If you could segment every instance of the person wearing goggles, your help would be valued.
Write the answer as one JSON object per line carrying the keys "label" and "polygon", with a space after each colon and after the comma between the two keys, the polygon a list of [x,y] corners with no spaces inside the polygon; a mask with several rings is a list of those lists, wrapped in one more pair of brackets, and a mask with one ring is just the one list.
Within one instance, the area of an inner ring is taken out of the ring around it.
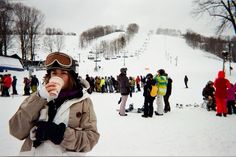
{"label": "person wearing goggles", "polygon": [[[20,107],[9,121],[10,134],[21,140],[25,140],[21,149],[20,155],[50,156],[83,155],[87,152],[91,151],[98,141],[100,136],[97,129],[97,120],[92,101],[89,95],[86,91],[89,87],[88,82],[78,77],[75,68],[75,63],[72,57],[64,53],[59,52],[55,52],[50,54],[46,57],[45,64],[47,72],[44,78],[44,84],[40,87],[38,91],[32,94],[24,100]],[[51,92],[58,89],[58,84],[52,81],[52,77],[55,80],[59,80],[60,90],[56,98]]]}

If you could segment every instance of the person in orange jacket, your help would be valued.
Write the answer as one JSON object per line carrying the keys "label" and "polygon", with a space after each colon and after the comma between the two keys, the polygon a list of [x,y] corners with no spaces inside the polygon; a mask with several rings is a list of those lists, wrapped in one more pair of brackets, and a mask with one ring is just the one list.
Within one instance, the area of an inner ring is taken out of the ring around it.
{"label": "person in orange jacket", "polygon": [[220,116],[221,117],[223,113],[224,118],[225,117],[227,116],[227,108],[226,104],[227,98],[227,88],[231,87],[230,86],[230,82],[229,80],[225,78],[225,72],[223,71],[219,71],[218,73],[218,77],[215,79],[214,84],[216,91],[215,90],[216,106],[216,112],[217,112],[216,116]]}

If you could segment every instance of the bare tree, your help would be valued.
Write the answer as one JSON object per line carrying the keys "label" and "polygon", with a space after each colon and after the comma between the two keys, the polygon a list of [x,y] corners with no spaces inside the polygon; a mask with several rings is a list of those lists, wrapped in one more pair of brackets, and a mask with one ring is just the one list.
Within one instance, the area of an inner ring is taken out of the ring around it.
{"label": "bare tree", "polygon": [[192,12],[193,15],[197,17],[201,17],[202,15],[207,14],[213,18],[213,19],[217,19],[219,23],[218,24],[216,27],[216,33],[219,34],[220,34],[225,30],[233,26],[233,28],[236,34],[235,12],[236,14],[236,4],[234,0],[194,0],[193,2],[194,6],[196,6]]}
{"label": "bare tree", "polygon": [[14,3],[15,21],[16,25],[15,28],[17,35],[19,38],[21,47],[22,59],[24,60],[31,59],[31,62],[34,58],[34,55],[35,45],[38,38],[39,32],[43,24],[44,17],[37,9],[28,7],[23,5],[22,3],[16,3],[15,5]]}
{"label": "bare tree", "polygon": [[30,57],[32,62],[34,60],[35,52],[35,51],[37,44],[36,44],[40,36],[38,35],[40,35],[40,31],[42,28],[44,20],[44,15],[38,10],[34,8],[30,8],[30,13],[29,17],[30,15],[29,24],[29,38],[30,44],[28,45],[30,45],[29,49],[30,47]]}
{"label": "bare tree", "polygon": [[46,51],[53,52],[54,48],[54,43],[53,36],[51,35],[47,35],[44,37],[43,44]]}
{"label": "bare tree", "polygon": [[64,35],[48,35],[45,37],[44,38],[43,44],[46,51],[52,52],[56,51],[59,52],[63,49],[65,45],[64,40],[65,42],[65,38]]}
{"label": "bare tree", "polygon": [[138,32],[139,28],[139,26],[135,23],[131,23],[133,24],[129,24],[127,28],[127,33],[132,36],[133,35]]}
{"label": "bare tree", "polygon": [[16,33],[19,38],[21,50],[22,58],[23,60],[27,60],[27,51],[29,47],[29,37],[28,33],[29,23],[29,18],[30,8],[29,8],[25,6],[21,3],[18,3],[14,4],[14,11],[16,16],[15,17],[15,29]]}
{"label": "bare tree", "polygon": [[13,10],[10,3],[8,1],[4,0],[0,0],[0,55],[7,55],[7,51],[11,46],[11,42],[13,38],[12,32],[13,20]]}
{"label": "bare tree", "polygon": [[64,35],[56,35],[55,37],[54,44],[55,42],[56,51],[59,52],[63,49],[65,45],[64,40],[65,40]]}

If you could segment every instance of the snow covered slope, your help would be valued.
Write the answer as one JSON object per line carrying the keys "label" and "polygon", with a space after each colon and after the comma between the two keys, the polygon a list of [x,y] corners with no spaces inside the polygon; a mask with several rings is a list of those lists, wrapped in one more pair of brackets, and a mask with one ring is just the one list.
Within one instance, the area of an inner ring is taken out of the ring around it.
{"label": "snow covered slope", "polygon": [[[101,135],[99,142],[92,151],[88,153],[88,156],[156,156],[160,155],[167,156],[219,156],[231,156],[236,154],[235,147],[236,134],[235,133],[236,127],[235,123],[236,119],[236,115],[230,115],[227,117],[216,117],[214,112],[209,112],[205,109],[198,107],[186,107],[186,104],[198,104],[202,103],[202,99],[201,92],[208,80],[214,80],[217,75],[218,71],[222,69],[222,60],[210,54],[198,50],[194,50],[187,46],[184,39],[180,37],[173,37],[153,34],[149,36],[145,33],[137,35],[126,49],[129,53],[126,55],[141,53],[136,56],[126,58],[125,65],[128,69],[128,76],[145,75],[150,72],[155,74],[158,69],[164,68],[169,75],[173,80],[173,91],[170,97],[171,111],[163,116],[154,116],[153,118],[143,119],[139,113],[128,113],[128,117],[120,117],[116,109],[120,107],[117,103],[120,93],[93,93],[91,96],[98,121],[98,129]],[[20,104],[25,98],[25,96],[20,95],[12,97],[0,97],[0,104],[4,106],[0,113],[0,117],[1,121],[0,126],[0,155],[5,156],[18,155],[22,142],[9,135],[8,121],[18,108]],[[123,67],[124,60],[122,58],[110,60],[103,60],[98,64],[102,67],[98,72],[94,72],[95,63],[92,61],[87,61],[86,57],[81,60],[78,72],[83,77],[87,74],[94,76],[98,75],[103,76],[111,75],[115,76],[119,74],[120,67]],[[134,94],[132,98],[128,98],[127,104],[133,103],[135,108],[142,107],[143,101],[142,91]],[[18,90],[19,94],[23,94],[23,77],[28,76],[28,72],[10,72],[18,77]],[[34,74],[41,80],[46,71],[35,71]],[[189,79],[189,87],[187,90],[184,85],[184,75],[187,75]],[[234,69],[231,76],[227,73],[227,77],[234,83],[236,74]],[[184,104],[184,108],[180,109],[176,107],[176,103],[180,103]],[[73,51],[68,51],[73,56],[77,56],[76,49]],[[77,50],[85,54],[87,51]],[[156,105],[154,101],[154,110],[156,110]],[[228,69],[228,62],[225,67]],[[72,41],[76,41],[75,37]],[[235,67],[235,63],[231,66]],[[68,49],[71,46],[67,45]]]}

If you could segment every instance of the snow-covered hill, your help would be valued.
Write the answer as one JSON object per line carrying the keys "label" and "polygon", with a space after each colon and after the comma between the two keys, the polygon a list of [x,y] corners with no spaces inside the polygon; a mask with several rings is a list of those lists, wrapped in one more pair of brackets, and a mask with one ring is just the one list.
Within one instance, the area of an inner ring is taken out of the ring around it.
{"label": "snow-covered hill", "polygon": [[[151,73],[156,74],[157,70],[161,68],[165,69],[168,74],[174,81],[175,90],[183,89],[184,85],[183,81],[186,74],[189,78],[189,82],[190,90],[186,94],[190,96],[194,94],[193,100],[198,102],[202,100],[201,91],[206,82],[210,80],[214,80],[219,70],[222,70],[223,61],[218,57],[209,53],[199,50],[195,50],[190,47],[185,43],[185,39],[181,37],[175,37],[162,35],[150,34],[148,32],[144,33],[141,33],[134,37],[134,38],[127,47],[124,51],[126,50],[128,58],[124,59],[121,53],[121,58],[106,60],[104,59],[97,64],[102,68],[96,72],[94,71],[95,65],[94,61],[89,61],[81,62],[79,68],[79,72],[81,76],[85,76],[86,74],[90,74],[92,76],[100,75],[101,76],[107,76],[111,75],[115,76],[119,74],[119,69],[124,66],[128,68],[128,76],[146,75],[147,73]],[[230,76],[229,74],[229,64],[227,61],[226,66],[226,70],[227,78],[235,83],[235,76],[236,72],[234,70]],[[131,57],[129,57],[133,54],[137,54]],[[231,67],[235,67],[234,63]],[[181,95],[180,99],[183,97]]]}
{"label": "snow-covered hill", "polygon": [[[152,34],[148,35],[148,32],[140,32],[132,41],[126,49],[128,58],[125,58],[125,65],[128,69],[127,76],[145,75],[149,73],[155,74],[158,69],[163,68],[173,80],[173,91],[170,100],[172,111],[161,117],[155,115],[153,118],[143,119],[139,113],[129,113],[127,117],[120,117],[117,112],[117,102],[120,96],[119,93],[104,94],[94,93],[91,95],[98,121],[98,128],[101,135],[99,142],[95,147],[88,155],[95,156],[100,155],[115,156],[128,156],[133,155],[138,156],[165,155],[175,155],[179,156],[184,155],[208,155],[213,156],[218,155],[227,156],[236,154],[235,147],[236,134],[235,133],[236,127],[235,123],[236,119],[236,115],[231,115],[227,117],[216,117],[214,112],[209,112],[202,108],[198,107],[186,107],[185,104],[198,104],[202,103],[202,99],[201,92],[208,80],[213,80],[216,78],[218,71],[222,69],[222,60],[219,58],[208,53],[198,50],[194,50],[188,46],[183,38]],[[0,104],[4,106],[0,113],[1,120],[0,127],[2,131],[0,134],[0,155],[6,156],[13,155],[17,155],[20,148],[21,142],[9,135],[8,128],[8,121],[17,109],[25,97],[20,95],[15,97],[5,98],[0,97]],[[98,75],[102,76],[119,75],[119,69],[124,66],[124,59],[120,58],[108,60],[103,60],[97,64],[102,68],[96,72],[94,70],[95,64],[92,60],[87,60],[87,50],[80,50],[73,47],[77,42],[70,41],[73,46],[67,45],[68,51],[70,47],[72,50],[67,52],[74,57],[78,56],[77,50],[82,55],[78,70],[79,74],[83,77],[87,74],[94,76]],[[129,98],[127,104],[134,103],[135,108],[141,107],[143,103],[143,97],[141,92],[134,93],[132,98]],[[18,77],[18,90],[21,95],[23,91],[23,77],[29,74],[26,72],[12,72],[8,71]],[[234,69],[229,76],[227,61],[226,66],[226,77],[235,84],[236,73]],[[184,75],[187,75],[189,79],[189,87],[187,90],[184,85]],[[44,71],[34,71],[40,80],[45,73]],[[183,109],[176,108],[176,103],[181,103],[185,105]],[[136,53],[139,54],[132,57],[128,55]],[[156,109],[156,105],[154,101],[154,109]],[[231,65],[235,69],[235,64]],[[73,41],[78,40],[74,37]]]}
{"label": "snow-covered hill", "polygon": [[[199,50],[194,50],[185,43],[185,39],[180,36],[175,37],[163,35],[158,35],[149,30],[142,30],[135,35],[125,49],[122,50],[118,57],[108,60],[103,57],[100,58],[101,62],[96,63],[92,60],[88,60],[89,51],[94,51],[96,46],[103,40],[112,40],[117,37],[122,33],[114,33],[95,40],[85,49],[80,49],[78,45],[79,40],[78,36],[65,36],[65,45],[62,51],[66,52],[79,62],[78,72],[83,78],[87,74],[94,76],[108,76],[112,75],[115,76],[119,74],[119,69],[124,66],[128,68],[128,75],[134,77],[138,75],[145,75],[148,73],[156,73],[158,69],[163,68],[169,75],[174,80],[176,88],[184,88],[183,79],[186,74],[189,78],[189,85],[195,94],[200,96],[195,101],[201,101],[201,92],[202,88],[208,80],[214,80],[219,70],[222,70],[223,61],[218,57],[206,52]],[[48,53],[43,48],[43,44],[39,44],[42,46],[37,51],[36,58],[43,61]],[[229,64],[227,61],[226,66],[226,74],[229,80],[235,82],[235,70],[233,70],[231,75],[229,75]],[[45,72],[40,72],[39,78],[43,78],[41,76]],[[99,71],[94,71],[95,67],[99,67]],[[234,68],[235,64],[230,65]],[[123,58],[124,54],[127,58]]]}

